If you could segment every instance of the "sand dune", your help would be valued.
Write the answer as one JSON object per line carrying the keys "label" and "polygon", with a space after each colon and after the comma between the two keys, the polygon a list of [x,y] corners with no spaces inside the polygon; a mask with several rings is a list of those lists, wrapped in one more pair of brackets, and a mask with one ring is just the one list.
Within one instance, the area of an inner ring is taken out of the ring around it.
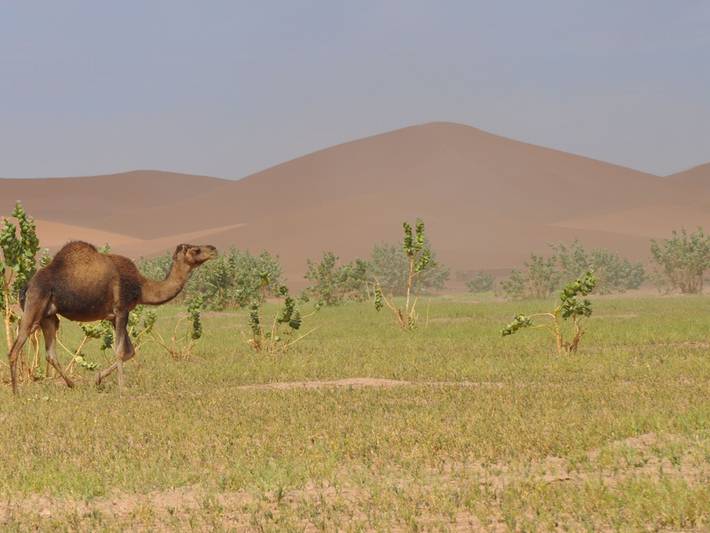
{"label": "sand dune", "polygon": [[518,265],[530,251],[544,251],[550,242],[579,238],[590,245],[609,247],[639,260],[648,257],[648,238],[666,236],[673,228],[710,224],[710,164],[664,178],[575,155],[507,139],[460,124],[431,123],[398,130],[328,148],[282,164],[237,181],[169,173],[144,171],[96,177],[34,180],[0,180],[0,212],[8,213],[15,198],[22,199],[30,212],[42,221],[40,228],[49,247],[61,241],[64,234],[99,242],[111,239],[113,248],[135,256],[159,253],[180,242],[203,239],[220,247],[233,246],[259,251],[265,249],[279,254],[290,279],[302,277],[306,260],[329,248],[346,259],[368,254],[374,242],[399,239],[401,220],[424,217],[438,256],[454,270],[499,269]]}

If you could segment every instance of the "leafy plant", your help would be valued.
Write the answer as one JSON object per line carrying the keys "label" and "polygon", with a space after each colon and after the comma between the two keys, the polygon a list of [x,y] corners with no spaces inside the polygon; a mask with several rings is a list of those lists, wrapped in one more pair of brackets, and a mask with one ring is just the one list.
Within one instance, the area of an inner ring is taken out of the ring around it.
{"label": "leafy plant", "polygon": [[[297,307],[297,301],[290,295],[289,290],[285,285],[280,285],[277,290],[277,296],[282,302],[280,309],[274,316],[270,328],[265,331],[263,326],[264,322],[262,315],[262,305],[263,299],[254,301],[250,306],[249,319],[249,329],[252,336],[245,341],[257,352],[263,352],[270,353],[283,352],[313,332],[315,328],[303,334],[296,336],[303,324],[303,320],[311,316],[320,309],[320,304],[316,304],[314,311],[304,316]],[[265,277],[262,282],[264,288],[269,286],[269,280]]]}
{"label": "leafy plant", "polygon": [[554,253],[553,257],[557,264],[561,280],[564,285],[589,271],[593,271],[597,280],[595,293],[601,294],[622,293],[630,289],[638,289],[647,277],[642,263],[634,263],[609,250],[599,249],[586,250],[579,241],[575,239],[570,246],[560,243],[551,245]]}
{"label": "leafy plant", "polygon": [[481,293],[490,291],[494,288],[495,279],[492,274],[483,272],[479,272],[470,280],[466,284],[469,291],[473,293]]}
{"label": "leafy plant", "polygon": [[679,232],[673,230],[671,238],[658,241],[651,240],[651,250],[653,258],[659,268],[657,276],[660,280],[659,285],[666,284],[673,290],[678,290],[684,294],[702,293],[705,272],[710,266],[710,236],[706,236],[702,228],[698,228],[696,232],[689,234],[684,228]]}
{"label": "leafy plant", "polygon": [[385,306],[391,310],[400,326],[407,331],[415,327],[418,317],[416,310],[416,306],[419,298],[418,281],[428,270],[435,267],[431,250],[426,242],[424,221],[417,219],[414,230],[408,222],[403,223],[404,235],[403,239],[402,250],[406,258],[406,263],[404,271],[405,287],[405,298],[404,307],[398,307],[392,295],[386,296],[379,278],[375,277],[374,304],[378,312]]}
{"label": "leafy plant", "polygon": [[533,298],[542,299],[547,298],[557,290],[589,271],[594,272],[597,280],[595,292],[601,294],[620,293],[630,289],[638,289],[647,277],[642,264],[632,262],[611,251],[602,249],[586,250],[579,241],[575,240],[569,245],[559,243],[550,245],[553,252],[549,257],[532,254],[526,263],[524,270],[514,270],[508,279],[501,282],[501,288],[506,297],[516,300]]}
{"label": "leafy plant", "polygon": [[[403,246],[394,244],[381,244],[374,246],[369,263],[369,269],[370,277],[376,281],[385,293],[397,296],[406,296],[409,280],[408,274],[410,258]],[[443,289],[449,277],[449,270],[438,262],[429,242],[425,239],[423,246],[429,252],[429,259],[426,268],[418,273],[409,290],[416,290],[420,295],[428,294]]]}
{"label": "leafy plant", "polygon": [[[557,350],[559,354],[576,352],[585,331],[582,327],[584,319],[590,317],[592,313],[591,301],[583,297],[589,295],[596,286],[597,280],[591,272],[587,272],[585,275],[566,285],[560,293],[560,301],[558,305],[552,312],[534,314],[529,316],[520,314],[515,316],[512,321],[501,332],[503,336],[513,335],[519,330],[532,327],[538,327],[547,329],[555,339]],[[572,326],[571,339],[567,340],[563,323],[571,319]],[[534,320],[538,318],[546,319],[547,323],[535,325]]]}
{"label": "leafy plant", "polygon": [[371,293],[371,285],[369,277],[370,266],[366,261],[359,259],[343,265],[337,266],[338,257],[332,252],[326,251],[318,264],[308,259],[305,279],[311,282],[306,293],[325,305],[336,305],[347,299],[359,301],[365,301]]}
{"label": "leafy plant", "polygon": [[[0,230],[0,247],[2,254],[0,261],[0,311],[3,317],[5,339],[8,351],[12,345],[17,335],[17,329],[22,310],[20,303],[20,295],[37,269],[37,255],[40,249],[34,221],[26,212],[20,202],[17,202],[11,216],[17,220],[16,224],[11,222],[9,218],[4,218]],[[24,356],[21,360],[22,365],[27,367],[28,375],[34,377],[39,365],[39,345],[36,331],[32,338],[34,346],[34,356],[31,361],[24,362]]]}
{"label": "leafy plant", "polygon": [[559,274],[556,269],[556,264],[554,258],[545,258],[532,253],[530,259],[526,262],[524,271],[513,270],[509,278],[501,283],[501,288],[508,298],[513,299],[520,299],[531,298],[544,299],[551,295],[558,286]]}
{"label": "leafy plant", "polygon": [[193,351],[197,343],[203,334],[203,330],[201,317],[201,313],[204,307],[204,301],[200,294],[188,300],[187,305],[186,314],[178,318],[173,330],[171,337],[167,339],[158,331],[151,326],[151,338],[169,354],[172,358],[177,360],[186,359],[193,355]]}
{"label": "leafy plant", "polygon": [[[278,258],[266,252],[255,256],[243,251],[232,249],[222,254],[217,258],[205,264],[195,272],[176,301],[187,301],[199,295],[203,298],[205,308],[215,310],[244,307],[250,304],[255,299],[259,299],[273,293],[278,286],[282,276]],[[163,279],[168,275],[172,262],[172,257],[168,254],[156,258],[142,259],[137,263],[142,274],[152,279]],[[262,275],[267,275],[270,282],[267,292],[262,291],[261,283]]]}

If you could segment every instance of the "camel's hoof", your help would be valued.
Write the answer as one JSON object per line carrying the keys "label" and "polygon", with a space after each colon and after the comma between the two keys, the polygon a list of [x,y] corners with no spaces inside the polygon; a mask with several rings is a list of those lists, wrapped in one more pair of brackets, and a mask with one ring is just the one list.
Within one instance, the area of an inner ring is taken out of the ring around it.
{"label": "camel's hoof", "polygon": [[95,380],[95,384],[96,386],[100,386],[102,383],[102,379],[100,375],[97,375],[96,379]]}
{"label": "camel's hoof", "polygon": [[70,381],[66,381],[66,385],[70,388],[75,388],[75,386],[74,382]]}

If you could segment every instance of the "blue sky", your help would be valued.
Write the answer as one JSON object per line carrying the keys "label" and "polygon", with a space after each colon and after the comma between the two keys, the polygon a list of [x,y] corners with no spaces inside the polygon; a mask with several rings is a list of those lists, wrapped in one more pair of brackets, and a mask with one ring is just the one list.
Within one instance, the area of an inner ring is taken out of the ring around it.
{"label": "blue sky", "polygon": [[329,145],[421,122],[445,120],[464,123],[512,138],[569,151],[664,175],[710,160],[710,1],[622,0],[452,1],[387,0],[373,1],[237,1],[123,0],[119,2],[6,0],[0,4],[0,177],[83,175],[148,167],[236,178]]}

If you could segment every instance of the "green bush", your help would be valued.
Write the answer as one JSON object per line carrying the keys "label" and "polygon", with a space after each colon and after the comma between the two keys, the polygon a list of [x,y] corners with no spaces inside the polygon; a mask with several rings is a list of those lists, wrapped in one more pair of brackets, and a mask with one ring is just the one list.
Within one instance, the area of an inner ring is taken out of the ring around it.
{"label": "green bush", "polygon": [[[559,296],[560,303],[550,312],[537,313],[529,316],[521,314],[516,315],[511,322],[502,329],[501,333],[504,337],[514,334],[523,328],[546,328],[555,339],[558,354],[576,352],[584,334],[583,321],[592,315],[592,305],[589,299],[579,297],[589,295],[595,288],[597,280],[590,271],[577,279],[566,284]],[[565,331],[564,323],[571,319],[571,331]],[[540,324],[534,322],[540,319],[544,321]]]}
{"label": "green bush", "polygon": [[[254,256],[247,251],[231,249],[223,253],[217,258],[206,263],[192,275],[178,299],[184,301],[200,296],[203,300],[205,309],[221,310],[248,306],[252,301],[263,298],[262,278],[270,279],[267,293],[273,294],[281,282],[282,274],[278,258],[266,252]],[[139,269],[144,275],[153,279],[164,279],[168,273],[173,260],[170,254],[150,259],[141,259],[138,263]]]}
{"label": "green bush", "polygon": [[546,258],[531,253],[530,259],[525,264],[525,270],[521,271],[517,270],[513,270],[509,278],[501,282],[501,288],[507,298],[516,300],[520,299],[533,298],[543,299],[549,297],[556,289],[559,283],[560,275],[556,268],[556,263],[554,258]]}
{"label": "green bush", "polygon": [[345,300],[365,301],[369,296],[372,285],[369,275],[370,266],[367,262],[360,259],[338,266],[337,262],[338,258],[332,251],[325,252],[319,263],[308,260],[305,279],[311,282],[306,292],[311,297],[325,305],[335,305]]}
{"label": "green bush", "polygon": [[638,289],[646,279],[646,274],[642,263],[633,263],[615,253],[608,250],[598,249],[587,250],[576,239],[571,245],[557,244],[551,245],[560,274],[561,283],[566,284],[589,271],[593,271],[597,282],[594,293],[602,294],[621,293],[631,289]]}
{"label": "green bush", "polygon": [[695,233],[688,234],[684,228],[679,232],[674,230],[671,238],[658,241],[651,240],[651,250],[653,258],[659,269],[656,274],[658,287],[667,287],[673,290],[678,290],[684,294],[702,293],[705,272],[710,266],[710,237],[705,235],[703,229],[699,228]]}
{"label": "green bush", "polygon": [[632,262],[611,251],[602,249],[586,250],[579,241],[575,240],[570,246],[560,243],[551,245],[553,253],[549,258],[533,254],[525,264],[525,270],[514,270],[509,278],[501,283],[501,288],[508,299],[547,298],[557,290],[588,272],[593,272],[596,280],[595,293],[602,294],[621,293],[631,289],[638,289],[647,277],[642,264]]}
{"label": "green bush", "polygon": [[[409,268],[409,257],[401,245],[386,244],[374,245],[371,257],[370,266],[372,277],[378,280],[380,287],[386,292],[398,296],[406,295],[407,291]],[[430,253],[429,263],[416,277],[412,289],[421,294],[426,294],[443,289],[449,277],[449,269],[436,261],[436,255],[427,241],[424,245]]]}
{"label": "green bush", "polygon": [[468,281],[466,285],[469,291],[473,293],[480,293],[487,292],[493,290],[494,286],[495,280],[494,276],[489,273],[479,272],[472,279]]}

